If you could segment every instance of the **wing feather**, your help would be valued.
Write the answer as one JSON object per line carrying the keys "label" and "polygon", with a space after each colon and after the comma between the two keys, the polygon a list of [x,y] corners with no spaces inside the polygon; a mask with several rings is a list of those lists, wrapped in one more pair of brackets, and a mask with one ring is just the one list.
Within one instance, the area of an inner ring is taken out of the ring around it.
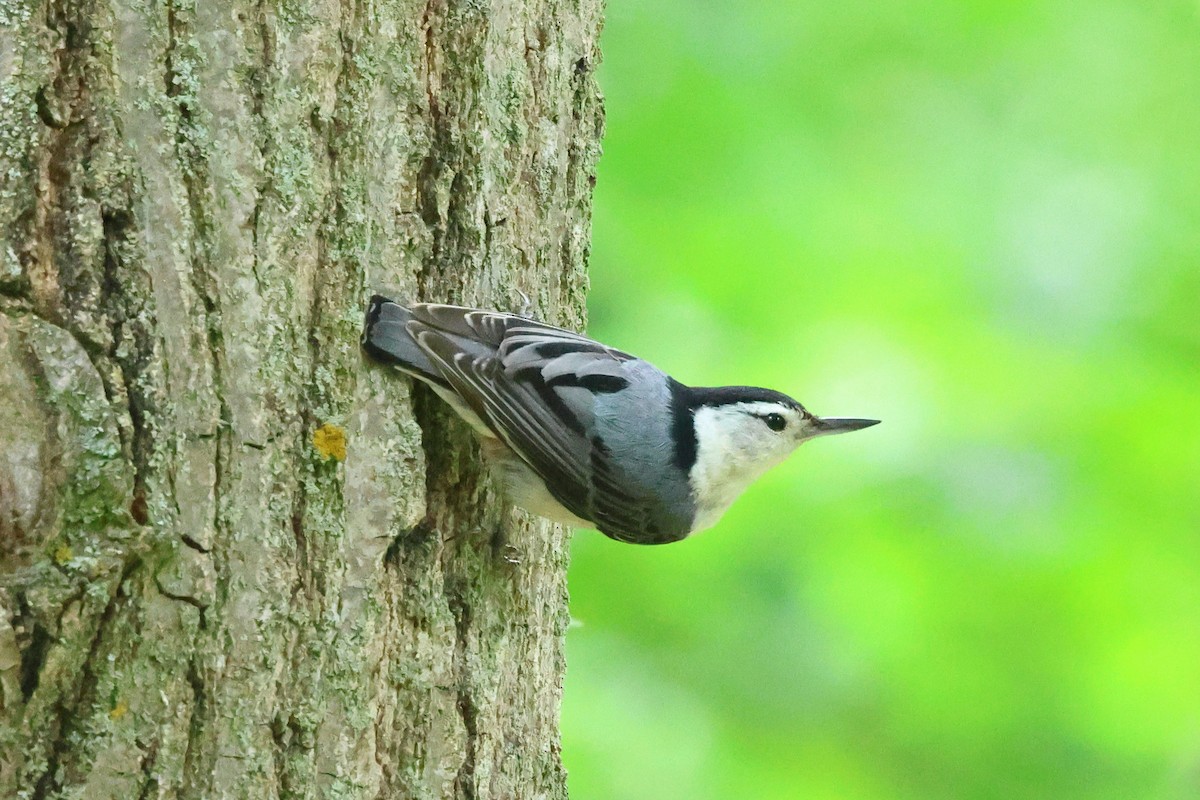
{"label": "wing feather", "polygon": [[619,392],[630,384],[623,366],[634,358],[575,333],[518,316],[431,304],[414,304],[408,329],[448,384],[483,421],[530,466],[546,485],[547,489],[570,513],[594,523],[600,531],[615,539],[640,543],[670,541],[680,537],[660,535],[656,525],[655,498],[647,489],[628,480],[595,430],[594,403],[597,393]]}
{"label": "wing feather", "polygon": [[477,358],[458,351],[451,340],[435,331],[424,330],[418,333],[417,338],[451,386],[484,421],[543,479],[552,495],[572,513],[584,519],[590,519],[590,478],[584,437],[563,423],[530,386],[507,375],[499,359]]}

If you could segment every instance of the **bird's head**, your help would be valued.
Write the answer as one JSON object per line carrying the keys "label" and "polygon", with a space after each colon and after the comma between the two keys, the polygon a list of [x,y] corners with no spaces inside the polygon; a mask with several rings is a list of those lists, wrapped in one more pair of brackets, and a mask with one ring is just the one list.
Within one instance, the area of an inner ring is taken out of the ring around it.
{"label": "bird's head", "polygon": [[763,462],[767,468],[778,463],[802,443],[816,437],[855,431],[877,424],[879,420],[814,416],[794,399],[775,391],[750,387],[722,387],[717,389],[697,390],[701,397],[694,410],[698,446],[715,456],[719,454],[741,461]]}
{"label": "bird's head", "polygon": [[813,438],[858,430],[877,424],[879,420],[814,416],[794,399],[776,391],[746,387],[723,387],[698,390],[694,412],[697,458],[689,476],[699,505],[718,517],[746,487],[770,468],[780,463],[800,445]]}

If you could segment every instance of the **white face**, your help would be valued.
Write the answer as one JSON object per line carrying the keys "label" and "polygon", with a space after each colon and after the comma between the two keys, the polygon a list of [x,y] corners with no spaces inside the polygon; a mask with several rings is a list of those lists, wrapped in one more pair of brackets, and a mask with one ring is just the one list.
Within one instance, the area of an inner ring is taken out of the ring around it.
{"label": "white face", "polygon": [[698,446],[697,459],[690,475],[699,506],[695,530],[699,530],[715,523],[734,500],[756,479],[769,469],[781,462],[805,441],[819,434],[813,417],[792,406],[768,401],[752,401],[699,408],[694,412]]}
{"label": "white face", "polygon": [[804,441],[816,435],[812,417],[791,406],[769,401],[752,401],[732,404],[697,410],[697,434],[702,442],[706,434],[715,437],[714,441],[722,443],[722,450],[732,451],[754,463],[764,462],[764,470],[780,462]]}

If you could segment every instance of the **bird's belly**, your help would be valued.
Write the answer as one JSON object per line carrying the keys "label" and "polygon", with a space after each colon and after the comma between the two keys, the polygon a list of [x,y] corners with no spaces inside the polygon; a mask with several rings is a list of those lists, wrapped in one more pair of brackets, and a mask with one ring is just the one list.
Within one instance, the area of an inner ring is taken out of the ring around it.
{"label": "bird's belly", "polygon": [[593,528],[594,524],[575,515],[567,509],[552,496],[541,479],[503,443],[492,437],[483,437],[482,442],[485,455],[496,469],[505,487],[508,499],[514,504],[531,513],[557,523],[574,527]]}
{"label": "bird's belly", "polygon": [[690,535],[700,532],[716,525],[730,506],[731,503],[705,505],[698,508],[691,530]]}

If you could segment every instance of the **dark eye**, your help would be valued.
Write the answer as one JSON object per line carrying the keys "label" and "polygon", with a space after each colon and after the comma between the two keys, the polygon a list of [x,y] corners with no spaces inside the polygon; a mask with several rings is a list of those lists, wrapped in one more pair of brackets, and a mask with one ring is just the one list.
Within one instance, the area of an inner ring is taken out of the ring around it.
{"label": "dark eye", "polygon": [[771,413],[762,417],[763,420],[768,427],[773,431],[782,431],[786,426],[786,421],[784,417],[777,413]]}

